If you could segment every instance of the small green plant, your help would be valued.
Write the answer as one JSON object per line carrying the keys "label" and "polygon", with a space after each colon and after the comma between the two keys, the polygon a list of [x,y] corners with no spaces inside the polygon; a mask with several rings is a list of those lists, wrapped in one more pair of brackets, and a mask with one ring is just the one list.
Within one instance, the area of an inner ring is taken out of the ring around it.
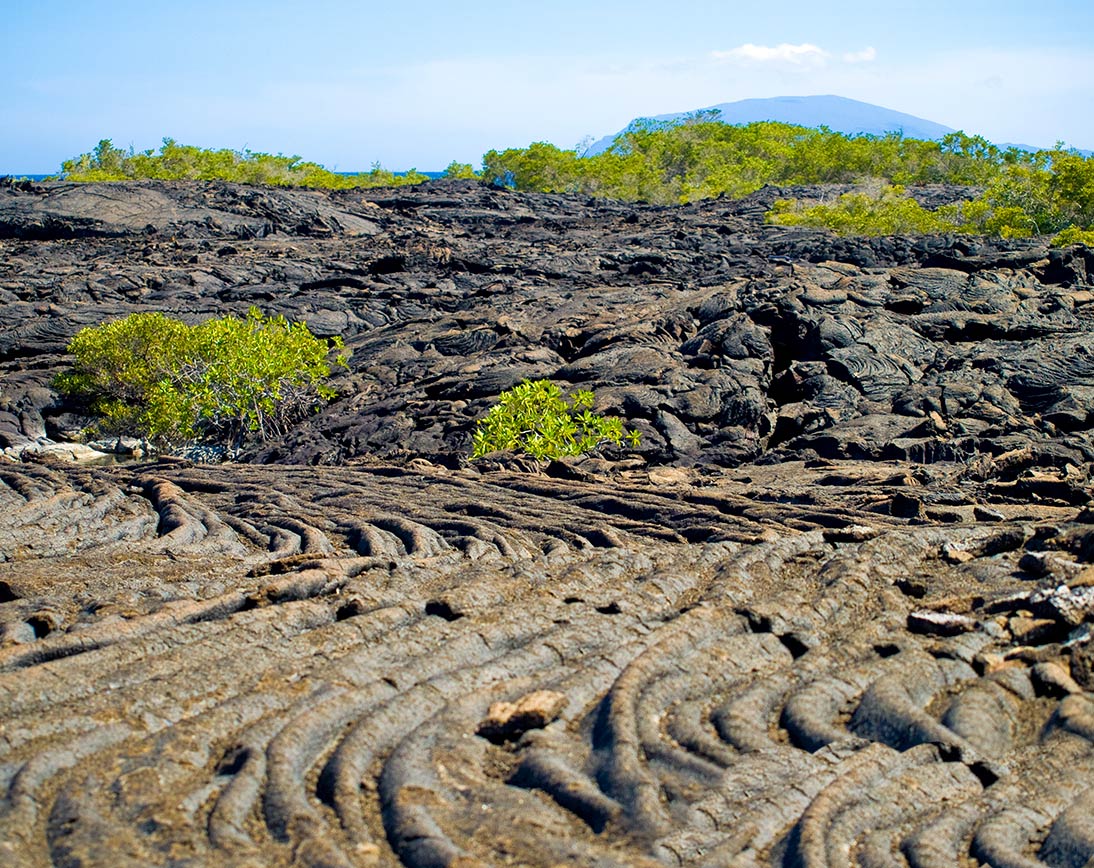
{"label": "small green plant", "polygon": [[[217,443],[236,448],[248,440],[264,440],[283,432],[336,394],[325,382],[330,374],[330,345],[312,334],[303,323],[291,323],[281,316],[266,317],[253,307],[244,319],[229,315],[192,326],[159,313],[141,313],[79,331],[67,348],[75,357],[73,369],[54,379],[57,390],[82,400],[99,419],[96,428],[102,434],[140,434],[162,447],[197,441]],[[343,344],[337,337],[332,343],[339,352]],[[346,364],[340,352],[334,363]]]}
{"label": "small green plant", "polygon": [[1064,247],[1077,244],[1081,244],[1094,249],[1094,230],[1085,230],[1073,225],[1060,232],[1052,239],[1051,246],[1056,247]]}
{"label": "small green plant", "polygon": [[567,400],[559,386],[548,380],[526,381],[501,394],[499,401],[479,423],[472,437],[472,460],[494,451],[510,450],[524,453],[536,459],[551,459],[587,453],[605,444],[619,445],[626,439],[631,446],[639,446],[640,436],[636,430],[625,431],[621,418],[593,414],[594,394],[587,390],[577,390]]}
{"label": "small green plant", "polygon": [[463,163],[456,161],[452,161],[446,168],[443,176],[447,179],[479,179],[480,175],[471,164]]}
{"label": "small green plant", "polygon": [[412,185],[428,180],[428,176],[413,169],[403,174],[396,174],[375,163],[370,171],[351,174],[333,172],[314,162],[304,161],[298,156],[275,155],[247,150],[209,149],[180,144],[171,138],[164,138],[158,153],[151,150],[140,152],[115,147],[110,139],[101,140],[93,150],[62,163],[62,176],[70,182],[107,182],[140,179],[176,180],[219,180],[246,184],[333,189],[345,189]]}
{"label": "small green plant", "polygon": [[855,235],[876,236],[900,234],[914,235],[957,230],[957,224],[947,218],[945,214],[925,209],[907,195],[905,188],[899,185],[886,185],[877,193],[851,192],[841,195],[835,203],[808,206],[791,199],[777,199],[767,217],[768,222],[786,225],[800,225],[830,229],[841,235]]}

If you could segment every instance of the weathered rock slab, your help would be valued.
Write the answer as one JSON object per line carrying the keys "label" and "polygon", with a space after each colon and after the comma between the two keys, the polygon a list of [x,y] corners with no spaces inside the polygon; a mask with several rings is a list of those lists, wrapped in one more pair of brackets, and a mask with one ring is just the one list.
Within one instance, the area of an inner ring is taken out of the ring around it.
{"label": "weathered rock slab", "polygon": [[[674,208],[518,194],[449,181],[413,189],[329,194],[205,184],[17,185],[0,188],[0,775],[0,864],[18,866],[712,865],[1084,864],[1094,856],[1089,827],[1094,735],[1091,471],[1092,318],[1085,253],[1050,253],[1035,243],[957,239],[846,239],[762,223],[776,191]],[[344,338],[353,355],[329,407],[284,436],[223,464],[144,455],[136,439],[76,443],[87,420],[50,387],[77,329],[136,311],[163,310],[193,321],[256,306]],[[599,411],[623,414],[643,434],[642,448],[544,464],[503,452],[471,465],[465,457],[476,418],[524,376],[595,389]],[[74,463],[94,445],[108,463]],[[955,192],[916,191],[936,203]]]}

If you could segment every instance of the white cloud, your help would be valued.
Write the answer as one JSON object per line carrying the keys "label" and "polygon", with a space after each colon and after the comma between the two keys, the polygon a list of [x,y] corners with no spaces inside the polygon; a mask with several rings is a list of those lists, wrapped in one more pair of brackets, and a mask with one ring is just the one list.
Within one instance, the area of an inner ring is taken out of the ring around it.
{"label": "white cloud", "polygon": [[[770,46],[747,43],[732,49],[721,51],[711,51],[710,56],[714,61],[723,63],[730,62],[776,66],[804,67],[817,68],[827,66],[833,55],[819,46],[811,43],[792,44],[786,43]],[[870,46],[858,51],[846,52],[840,55],[840,59],[847,64],[869,63],[877,59],[877,50]]]}
{"label": "white cloud", "polygon": [[873,47],[868,47],[860,51],[843,53],[842,58],[844,62],[853,64],[856,63],[871,62],[875,60],[877,56],[877,50]]}
{"label": "white cloud", "polygon": [[805,43],[795,45],[784,43],[774,46],[756,45],[748,43],[727,51],[711,51],[712,58],[718,61],[740,61],[752,63],[780,63],[800,66],[807,65],[817,66],[825,64],[830,56],[828,52],[813,44]]}

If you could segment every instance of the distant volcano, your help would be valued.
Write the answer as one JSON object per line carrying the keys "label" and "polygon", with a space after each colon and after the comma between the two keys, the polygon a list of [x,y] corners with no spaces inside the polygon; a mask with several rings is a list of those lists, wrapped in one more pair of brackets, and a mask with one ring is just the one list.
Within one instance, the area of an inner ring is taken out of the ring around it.
{"label": "distant volcano", "polygon": [[[955,129],[919,117],[871,104],[838,96],[792,96],[761,99],[749,99],[715,105],[697,111],[716,111],[720,113],[719,119],[728,124],[744,124],[759,121],[776,121],[808,127],[825,126],[840,133],[881,135],[891,132],[901,132],[905,137],[930,140],[939,138]],[[619,132],[594,143],[585,153],[590,156],[606,151]],[[696,110],[660,115],[651,118],[656,121],[672,121],[694,114]],[[621,133],[638,123],[636,118]]]}

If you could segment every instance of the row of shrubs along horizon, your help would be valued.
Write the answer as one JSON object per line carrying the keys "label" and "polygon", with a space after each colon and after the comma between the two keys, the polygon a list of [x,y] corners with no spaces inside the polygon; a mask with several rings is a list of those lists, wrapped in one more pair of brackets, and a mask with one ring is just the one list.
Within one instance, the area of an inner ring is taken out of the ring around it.
{"label": "row of shrubs along horizon", "polygon": [[[573,194],[661,204],[684,203],[717,196],[742,197],[765,186],[850,185],[850,190],[819,194],[819,199],[778,199],[767,216],[770,222],[827,228],[844,235],[916,235],[947,232],[1004,237],[1052,236],[1055,244],[1094,243],[1094,159],[1063,147],[1033,152],[1011,147],[1003,150],[981,137],[954,132],[932,142],[899,135],[852,135],[770,121],[731,126],[717,121],[708,113],[698,113],[678,122],[640,122],[617,137],[609,150],[590,156],[543,142],[484,154],[480,171],[465,163],[451,162],[443,177],[470,178],[523,191]],[[135,179],[218,180],[252,184],[342,189],[414,185],[430,179],[421,172],[394,173],[376,164],[368,173],[340,174],[298,157],[188,146],[166,137],[158,151],[128,152],[103,139],[94,149],[62,164],[62,176],[71,181],[113,181]],[[967,196],[954,203],[932,209],[918,203],[908,188],[932,184],[965,187]]]}

